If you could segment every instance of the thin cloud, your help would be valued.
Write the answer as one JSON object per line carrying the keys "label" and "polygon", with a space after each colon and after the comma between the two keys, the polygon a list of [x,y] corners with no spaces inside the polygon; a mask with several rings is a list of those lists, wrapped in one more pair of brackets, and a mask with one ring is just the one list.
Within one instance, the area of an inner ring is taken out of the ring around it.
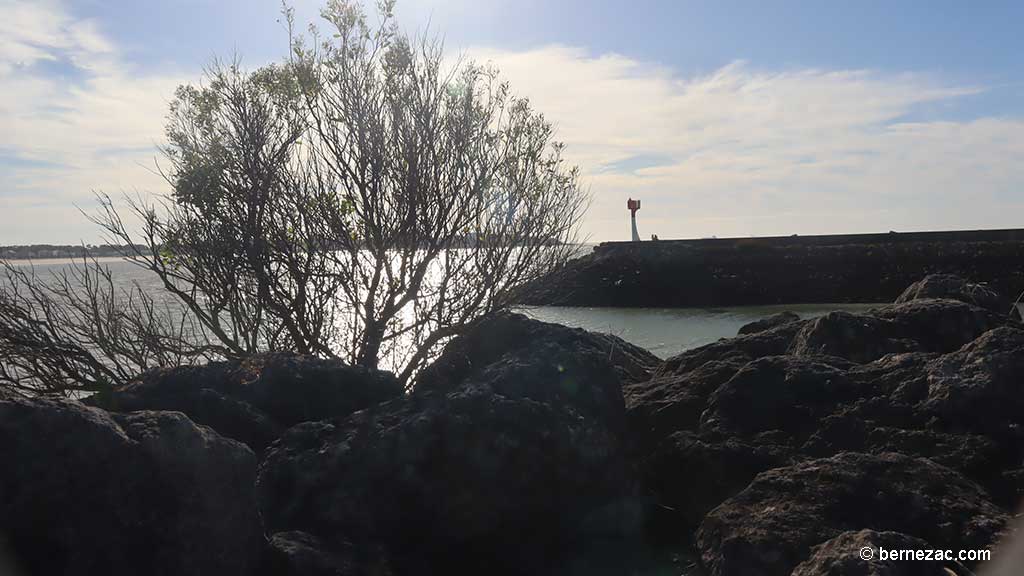
{"label": "thin cloud", "polygon": [[983,86],[952,84],[930,75],[808,69],[764,71],[740,61],[705,75],[683,78],[669,69],[617,55],[591,55],[582,49],[553,46],[525,52],[470,51],[477,60],[494,62],[518,93],[525,95],[557,125],[571,159],[581,165],[595,197],[588,226],[596,239],[627,236],[624,202],[628,196],[645,198],[641,221],[660,237],[800,233],[1014,225],[1015,219],[1005,210],[1006,190],[1024,182],[1024,169],[1020,154],[1024,141],[1024,126],[1019,119],[984,118],[968,122],[901,123],[916,107],[938,102],[956,103],[959,98],[984,92]]}
{"label": "thin cloud", "polygon": [[[642,197],[641,231],[665,238],[934,228],[1014,226],[1023,207],[1019,188],[1024,179],[1024,122],[1013,117],[911,122],[917,108],[939,104],[954,109],[961,98],[985,92],[985,86],[958,84],[927,74],[890,74],[867,70],[758,69],[755,63],[737,62],[702,75],[682,75],[667,67],[614,54],[593,54],[576,47],[550,46],[528,51],[470,50],[470,57],[495,64],[517,93],[527,96],[557,126],[569,160],[580,165],[595,199],[584,230],[595,240],[629,237],[624,199]],[[95,240],[97,234],[73,205],[90,206],[92,190],[166,192],[166,184],[151,171],[169,100],[177,84],[199,80],[199,72],[148,74],[126,64],[117,46],[94,21],[77,19],[61,3],[0,0],[0,130],[0,149],[7,157],[0,175],[0,193],[6,209],[0,213],[0,243]],[[54,72],[69,63],[79,72],[71,83]]]}
{"label": "thin cloud", "polygon": [[91,207],[93,191],[102,190],[115,194],[133,190],[165,192],[166,184],[153,171],[153,163],[163,131],[163,123],[174,88],[182,82],[198,80],[198,74],[153,75],[133,70],[122,58],[115,43],[105,36],[95,21],[77,19],[61,3],[0,0],[0,9],[6,17],[0,21],[0,144],[4,170],[0,172],[0,193],[6,208],[0,215],[0,243],[95,240],[99,233],[81,216],[76,205]]}

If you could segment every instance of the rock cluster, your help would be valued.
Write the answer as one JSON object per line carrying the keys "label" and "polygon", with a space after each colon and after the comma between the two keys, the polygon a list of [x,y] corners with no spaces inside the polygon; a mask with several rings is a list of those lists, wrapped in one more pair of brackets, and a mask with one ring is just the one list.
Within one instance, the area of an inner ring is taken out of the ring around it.
{"label": "rock cluster", "polygon": [[0,469],[0,571],[8,553],[23,574],[239,574],[307,576],[382,576],[416,574],[656,574],[682,571],[681,558],[694,551],[704,573],[717,576],[841,574],[891,576],[965,574],[976,567],[957,563],[904,563],[856,556],[861,549],[993,548],[1006,536],[1024,479],[1024,326],[1000,311],[1006,302],[965,281],[941,276],[916,283],[895,303],[864,314],[834,313],[810,321],[784,314],[744,327],[740,334],[663,361],[617,338],[501,314],[452,341],[406,394],[390,374],[285,353],[150,373],[121,389],[83,402],[0,394],[0,459],[11,464]]}
{"label": "rock cluster", "polygon": [[262,538],[254,494],[255,456],[246,446],[193,423],[181,413],[145,411],[114,415],[72,400],[9,398],[0,401],[0,460],[6,464],[0,472],[0,529],[24,574],[60,574],[249,575],[258,569]]}
{"label": "rock cluster", "polygon": [[92,396],[85,403],[113,411],[126,412],[141,410],[171,410],[183,412],[196,423],[208,425],[224,435],[243,442],[259,454],[290,427],[300,423],[344,416],[377,403],[402,396],[402,387],[391,373],[350,366],[338,361],[302,356],[291,353],[272,353],[237,361],[212,363],[202,366],[185,366],[147,372],[135,381],[108,394]]}
{"label": "rock cluster", "polygon": [[1024,491],[1024,386],[1024,328],[1009,316],[964,300],[979,292],[962,290],[969,283],[928,278],[894,304],[863,314],[833,313],[817,319],[775,323],[742,331],[746,334],[686,352],[665,362],[648,382],[627,387],[627,416],[645,485],[655,493],[662,512],[653,520],[657,531],[693,539],[710,574],[870,573],[912,574],[907,565],[840,571],[850,561],[836,556],[853,542],[881,537],[857,531],[875,530],[891,539],[918,538],[932,548],[994,548]]}

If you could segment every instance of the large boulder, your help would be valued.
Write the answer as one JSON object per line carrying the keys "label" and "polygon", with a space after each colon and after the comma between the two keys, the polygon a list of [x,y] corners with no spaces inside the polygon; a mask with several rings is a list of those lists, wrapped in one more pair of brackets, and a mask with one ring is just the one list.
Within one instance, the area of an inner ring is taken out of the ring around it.
{"label": "large boulder", "polygon": [[738,335],[743,335],[761,332],[787,324],[801,320],[799,315],[791,311],[783,311],[767,317],[745,324],[738,329]]}
{"label": "large boulder", "polygon": [[574,567],[600,565],[593,559],[618,545],[631,549],[639,537],[643,508],[625,453],[622,384],[645,376],[653,357],[617,339],[529,320],[519,315],[503,315],[452,342],[437,361],[420,375],[415,392],[404,398],[378,405],[344,418],[295,426],[270,448],[260,470],[256,488],[264,520],[271,531],[302,531],[316,536],[323,547],[334,554],[339,543],[353,542],[357,549],[381,547],[399,574],[428,570],[438,573],[546,574],[571,572]]}
{"label": "large boulder", "polygon": [[886,355],[919,351],[941,353],[950,352],[970,342],[985,332],[1010,322],[1006,315],[999,315],[982,308],[956,300],[914,300],[887,306],[865,313],[833,312],[808,322],[795,337],[789,353],[800,356],[828,355],[841,357],[859,363],[873,362]]}
{"label": "large boulder", "polygon": [[922,406],[925,410],[941,419],[945,425],[953,429],[987,431],[1001,436],[1011,435],[1024,424],[1024,381],[1021,377],[1024,372],[1024,329],[1007,326],[990,331],[955,352],[936,358],[929,363],[926,370],[927,394]]}
{"label": "large boulder", "polygon": [[926,551],[935,548],[923,540],[896,532],[881,532],[864,528],[864,530],[844,532],[828,541],[815,547],[813,555],[794,569],[791,576],[956,576],[970,574],[958,562],[932,561],[920,561],[900,559],[881,559],[880,551],[894,552],[903,551]]}
{"label": "large boulder", "polygon": [[951,274],[932,274],[912,284],[895,300],[896,304],[923,299],[952,299],[971,304],[998,314],[1016,316],[1016,312],[1011,301],[988,286],[971,282],[959,276]]}
{"label": "large boulder", "polygon": [[449,393],[470,380],[484,381],[497,393],[507,397],[526,398],[551,405],[571,405],[574,410],[603,421],[617,433],[624,433],[623,388],[649,380],[652,371],[661,361],[651,353],[614,336],[533,320],[519,314],[507,313],[488,319],[448,344],[440,356],[417,377],[416,390],[421,393],[430,392]]}
{"label": "large boulder", "polygon": [[733,434],[749,435],[769,431],[779,431],[795,439],[802,439],[812,434],[823,417],[833,412],[838,405],[856,400],[865,394],[864,388],[850,379],[844,371],[818,359],[812,359],[790,356],[773,356],[750,362],[712,394],[701,422],[702,429],[712,429]]}
{"label": "large boulder", "polygon": [[[622,528],[622,518],[635,513],[632,488],[618,441],[602,422],[577,412],[523,398],[505,397],[483,385],[467,387],[443,396],[420,394],[358,413],[345,421],[302,424],[288,431],[270,450],[260,469],[257,487],[264,519],[271,531],[303,530],[332,542],[352,540],[362,547],[383,542],[404,571],[425,563],[439,573],[484,570],[493,573],[544,573],[573,553],[574,546]],[[495,558],[503,558],[502,566],[494,566]]]}
{"label": "large boulder", "polygon": [[789,352],[797,356],[817,356],[824,355],[841,357],[859,363],[870,362],[890,353],[917,351],[920,347],[916,341],[897,336],[897,331],[891,322],[866,314],[856,314],[840,311],[835,311],[810,321],[797,335]]}
{"label": "large boulder", "polygon": [[833,457],[810,461],[761,473],[747,488],[721,505],[706,516],[696,537],[704,562],[712,576],[750,575],[785,576],[811,557],[814,547],[851,530],[871,529],[898,532],[924,540],[941,549],[992,549],[1009,521],[1008,515],[990,502],[982,488],[955,472],[929,460],[890,453],[878,455],[844,453]]}
{"label": "large boulder", "polygon": [[183,412],[196,422],[212,427],[222,434],[243,442],[260,453],[287,428],[299,423],[344,416],[377,403],[398,397],[403,393],[402,386],[391,373],[351,366],[339,361],[281,352],[259,355],[239,361],[214,362],[203,366],[189,366],[152,370],[133,381],[108,393],[91,397],[87,403],[113,411],[124,412],[143,410],[173,410]]}
{"label": "large boulder", "polygon": [[[633,455],[648,492],[658,502],[651,527],[660,540],[683,541],[713,508],[740,496],[755,478],[777,468],[799,466],[854,451],[864,458],[925,458],[972,482],[993,509],[1012,510],[1024,493],[1024,395],[1017,376],[1024,371],[1024,330],[1014,320],[971,302],[920,297],[859,314],[836,312],[817,319],[773,322],[774,327],[751,327],[745,334],[683,353],[664,362],[649,381],[625,388]],[[856,522],[842,529],[879,528],[900,529]],[[813,531],[823,526],[819,520],[804,518]],[[729,573],[761,573],[747,566]],[[924,291],[920,295],[950,295]]]}
{"label": "large boulder", "polygon": [[677,431],[696,429],[712,393],[729,380],[750,361],[768,356],[784,354],[802,325],[802,321],[784,323],[776,327],[729,339],[725,339],[694,349],[686,351],[665,361],[653,373],[650,379],[625,386],[624,391],[631,437],[641,450],[654,445]]}
{"label": "large boulder", "polygon": [[661,374],[644,383],[628,387],[624,390],[631,440],[640,449],[656,445],[663,439],[678,431],[697,430],[702,415],[706,409],[710,395],[731,378],[743,367],[745,362],[734,361],[710,361],[682,375]]}
{"label": "large boulder", "polygon": [[1009,324],[1016,324],[1005,314],[998,314],[972,304],[950,299],[925,299],[881,307],[873,312],[876,316],[893,324],[898,338],[905,338],[915,342],[926,352],[945,353],[954,351],[990,330]]}
{"label": "large boulder", "polygon": [[359,550],[351,543],[336,544],[331,550],[318,538],[305,532],[292,531],[274,534],[269,540],[267,561],[264,572],[269,576],[391,576],[393,573],[386,558],[374,557],[365,550]]}
{"label": "large boulder", "polygon": [[651,453],[645,454],[640,462],[645,487],[658,503],[650,519],[652,537],[670,541],[692,532],[711,509],[740,491],[760,472],[792,463],[798,456],[795,449],[785,444],[772,442],[767,438],[746,439],[705,435],[680,430],[663,440]]}
{"label": "large boulder", "polygon": [[711,361],[726,362],[746,362],[767,356],[786,354],[798,333],[809,322],[801,320],[782,324],[773,328],[731,338],[726,338],[694,349],[688,350],[668,359],[654,371],[653,376],[660,377],[671,375],[682,376],[698,368]]}
{"label": "large boulder", "polygon": [[183,575],[250,575],[256,570],[263,543],[253,490],[256,463],[254,455],[244,444],[225,438],[176,412],[142,412],[115,416],[72,400],[10,398],[0,401],[0,461],[7,463],[0,470],[0,532],[26,574]]}

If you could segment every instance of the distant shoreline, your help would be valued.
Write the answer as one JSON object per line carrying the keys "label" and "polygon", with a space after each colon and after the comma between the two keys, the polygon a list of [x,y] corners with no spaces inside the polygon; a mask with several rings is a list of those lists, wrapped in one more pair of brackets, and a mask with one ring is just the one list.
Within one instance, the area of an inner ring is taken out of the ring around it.
{"label": "distant shoreline", "polygon": [[0,246],[0,259],[7,260],[27,260],[40,261],[45,260],[80,259],[84,257],[97,258],[113,258],[120,257],[132,250],[130,246],[102,245],[96,246],[88,245],[84,246],[39,244],[23,245]]}
{"label": "distant shoreline", "polygon": [[[5,260],[12,266],[16,267],[39,266],[41,267],[80,264],[82,261],[81,255],[76,257],[67,257],[27,258],[10,258]],[[128,261],[122,256],[92,256],[89,261],[95,260],[100,263],[123,262]]]}

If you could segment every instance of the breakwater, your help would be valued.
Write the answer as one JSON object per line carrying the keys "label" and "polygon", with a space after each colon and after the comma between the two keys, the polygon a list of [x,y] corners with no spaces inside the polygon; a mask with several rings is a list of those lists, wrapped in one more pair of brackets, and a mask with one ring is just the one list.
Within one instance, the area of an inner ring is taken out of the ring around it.
{"label": "breakwater", "polygon": [[537,283],[523,298],[523,304],[580,306],[655,307],[732,306],[804,303],[864,303],[893,301],[908,284],[928,274],[945,273],[956,274],[988,284],[1002,294],[1015,296],[1024,290],[1024,229],[988,230],[701,239],[602,243],[591,253],[568,263],[566,267]]}

